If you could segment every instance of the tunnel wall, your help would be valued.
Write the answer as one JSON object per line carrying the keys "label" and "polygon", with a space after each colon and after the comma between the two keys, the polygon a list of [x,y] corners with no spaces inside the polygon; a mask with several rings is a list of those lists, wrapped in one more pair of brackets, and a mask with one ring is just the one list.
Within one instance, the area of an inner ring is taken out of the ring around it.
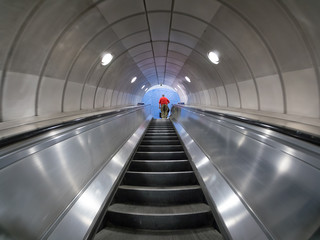
{"label": "tunnel wall", "polygon": [[[247,0],[240,1],[234,0],[177,0],[173,1],[136,0],[128,1],[79,0],[43,1],[37,0],[21,1],[1,0],[0,5],[1,30],[0,47],[0,63],[1,83],[0,87],[1,121],[8,121],[32,116],[47,115],[56,115],[60,113],[133,105],[142,100],[144,92],[140,87],[145,84],[147,88],[161,83],[162,73],[167,74],[164,82],[177,90],[181,98],[186,99],[189,105],[223,108],[238,112],[251,111],[257,114],[300,117],[300,122],[308,118],[319,119],[319,81],[320,31],[318,26],[320,5],[318,0],[310,0],[306,2],[299,0],[259,0],[255,1]],[[101,53],[111,50],[114,57],[112,64],[105,66],[100,65]],[[214,49],[220,57],[220,63],[216,66],[207,59],[207,52]],[[130,84],[130,79],[135,75],[139,78],[134,84]],[[192,81],[188,83],[183,79],[188,75]],[[166,29],[170,30],[169,37],[163,33]],[[149,11],[146,17],[145,11]]]}

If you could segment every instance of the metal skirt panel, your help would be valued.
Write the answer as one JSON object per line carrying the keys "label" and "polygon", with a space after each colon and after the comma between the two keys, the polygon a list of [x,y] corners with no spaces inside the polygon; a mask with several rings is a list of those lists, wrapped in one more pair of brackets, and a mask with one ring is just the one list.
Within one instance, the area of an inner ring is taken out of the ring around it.
{"label": "metal skirt panel", "polygon": [[[273,239],[296,240],[309,239],[320,226],[320,194],[318,184],[320,180],[320,171],[316,162],[319,158],[319,147],[290,137],[279,134],[275,135],[272,131],[257,127],[251,127],[246,124],[238,123],[221,118],[217,118],[189,110],[182,107],[175,107],[173,118],[182,126],[208,157],[212,163],[232,188],[252,215],[265,231],[269,233]],[[225,204],[231,214],[233,203],[229,202],[226,195]],[[243,222],[238,220],[238,227],[242,226]]]}
{"label": "metal skirt panel", "polygon": [[[148,115],[146,109],[142,109],[126,114],[120,114],[111,118],[107,121],[101,121],[101,126],[94,123],[94,127],[88,127],[88,131],[81,131],[75,128],[69,138],[63,138],[55,144],[51,145],[42,144],[45,148],[33,151],[34,146],[23,150],[25,155],[10,165],[0,170],[0,232],[9,239],[40,239],[51,227],[68,209],[79,196],[87,185],[103,167],[110,162],[115,153],[119,150],[146,119]],[[135,139],[133,138],[130,143],[134,144]],[[9,153],[8,158],[12,157]]]}

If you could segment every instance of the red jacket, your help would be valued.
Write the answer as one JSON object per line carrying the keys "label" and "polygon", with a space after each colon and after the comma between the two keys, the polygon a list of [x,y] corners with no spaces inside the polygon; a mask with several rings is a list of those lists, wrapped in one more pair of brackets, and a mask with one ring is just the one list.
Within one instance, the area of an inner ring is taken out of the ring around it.
{"label": "red jacket", "polygon": [[170,101],[165,97],[161,97],[159,101],[159,105],[160,103],[161,105],[170,103]]}

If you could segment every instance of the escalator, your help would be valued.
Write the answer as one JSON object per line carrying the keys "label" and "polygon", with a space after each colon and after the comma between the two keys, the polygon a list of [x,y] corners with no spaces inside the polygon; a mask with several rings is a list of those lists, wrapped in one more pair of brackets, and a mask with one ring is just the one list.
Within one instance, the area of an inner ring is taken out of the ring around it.
{"label": "escalator", "polygon": [[211,210],[205,199],[204,195],[177,135],[170,120],[162,119],[158,119],[151,122],[147,131],[137,150],[121,183],[116,192],[112,202],[108,208],[99,231],[95,236],[94,240],[111,239],[196,239],[222,239],[221,235],[214,226],[216,226]]}

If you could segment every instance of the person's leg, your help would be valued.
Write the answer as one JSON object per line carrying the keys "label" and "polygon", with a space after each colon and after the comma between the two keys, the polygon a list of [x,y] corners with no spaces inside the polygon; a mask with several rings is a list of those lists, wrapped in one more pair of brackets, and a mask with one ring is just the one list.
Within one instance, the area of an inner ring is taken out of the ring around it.
{"label": "person's leg", "polygon": [[164,109],[165,105],[163,105],[165,104],[161,105],[161,118],[165,118],[165,107]]}
{"label": "person's leg", "polygon": [[167,118],[168,114],[168,107],[169,106],[165,105],[165,117],[163,118]]}

